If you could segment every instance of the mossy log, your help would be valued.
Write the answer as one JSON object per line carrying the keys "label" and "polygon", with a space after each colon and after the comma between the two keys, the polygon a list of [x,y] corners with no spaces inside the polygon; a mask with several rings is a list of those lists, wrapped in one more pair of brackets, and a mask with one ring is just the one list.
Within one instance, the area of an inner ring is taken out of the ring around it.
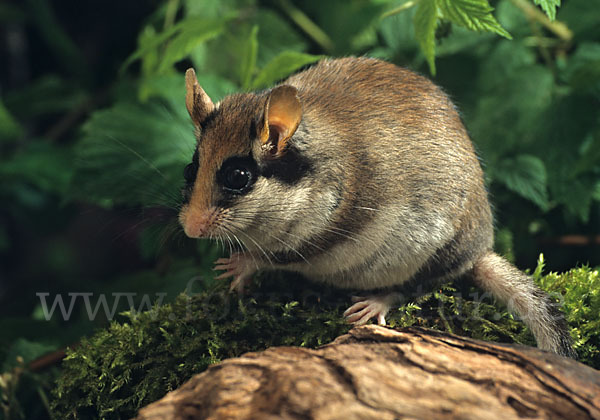
{"label": "mossy log", "polygon": [[575,361],[527,347],[486,342],[419,328],[391,329],[371,325],[356,328],[327,345],[315,350],[293,347],[274,347],[262,352],[249,353],[212,366],[160,400],[140,410],[136,420],[177,419],[407,419],[600,419],[600,372]]}

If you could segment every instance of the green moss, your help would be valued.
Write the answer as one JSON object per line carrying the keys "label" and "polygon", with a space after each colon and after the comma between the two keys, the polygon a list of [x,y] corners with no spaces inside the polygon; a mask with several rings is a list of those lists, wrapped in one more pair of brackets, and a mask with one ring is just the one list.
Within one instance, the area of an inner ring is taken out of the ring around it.
{"label": "green moss", "polygon": [[542,276],[541,272],[544,264],[543,255],[539,256],[538,267],[534,273],[534,277],[539,286],[558,298],[562,303],[567,320],[571,328],[571,332],[580,361],[600,370],[600,275],[598,269],[592,269],[586,266],[574,269],[562,274],[552,273]]}
{"label": "green moss", "polygon": [[159,398],[211,364],[246,352],[261,350],[271,346],[288,345],[316,347],[349,330],[341,315],[346,297],[335,291],[312,288],[320,292],[311,292],[308,286],[295,276],[288,276],[287,282],[283,282],[280,276],[274,276],[257,284],[257,288],[251,295],[241,299],[227,292],[228,285],[224,283],[192,297],[181,295],[171,304],[156,307],[151,311],[138,314],[126,313],[126,322],[113,322],[109,328],[98,332],[69,351],[63,363],[63,373],[54,392],[53,411],[56,418],[70,419],[105,418],[109,419],[128,418],[134,415],[137,409]]}
{"label": "green moss", "polygon": [[[115,323],[82,342],[78,347],[69,351],[56,387],[52,404],[54,415],[62,419],[112,418],[130,418],[141,407],[159,398],[211,364],[250,351],[258,351],[271,346],[286,345],[313,347],[327,343],[350,328],[343,321],[342,313],[349,303],[348,292],[322,288],[289,274],[264,277],[250,296],[240,299],[227,293],[227,284],[222,284],[192,297],[181,295],[172,303],[138,315],[126,314],[126,322]],[[418,325],[486,340],[534,344],[533,338],[524,325],[486,296],[478,297],[477,290],[458,284],[445,286],[404,305],[390,314],[388,321],[392,327]],[[542,259],[533,276],[543,288],[562,297],[582,361],[599,368],[600,279],[597,272],[583,266],[561,275],[555,274],[541,275],[543,264]]]}

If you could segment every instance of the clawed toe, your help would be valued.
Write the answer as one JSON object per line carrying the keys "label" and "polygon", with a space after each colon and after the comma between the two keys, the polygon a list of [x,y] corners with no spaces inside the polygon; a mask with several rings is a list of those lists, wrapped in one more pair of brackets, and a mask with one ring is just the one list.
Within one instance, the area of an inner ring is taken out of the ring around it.
{"label": "clawed toe", "polygon": [[240,271],[240,267],[239,266],[234,264],[224,265],[220,264],[222,265],[215,265],[213,269],[215,271],[223,271],[221,270],[231,271],[233,272]]}
{"label": "clawed toe", "polygon": [[390,297],[386,295],[387,296],[375,296],[367,298],[363,298],[353,297],[354,304],[344,312],[344,316],[349,323],[357,326],[366,324],[371,318],[376,318],[379,325],[386,325],[385,317],[389,311],[391,305],[390,302]]}
{"label": "clawed toe", "polygon": [[229,290],[230,292],[234,292],[240,295],[244,294],[245,290],[249,285],[251,281],[250,277],[246,278],[239,276],[238,276],[231,282]]}
{"label": "clawed toe", "polygon": [[343,314],[343,316],[348,317],[348,316],[357,312],[364,308],[370,304],[365,300],[361,300],[363,301],[359,301],[347,309]]}
{"label": "clawed toe", "polygon": [[230,271],[227,271],[215,277],[215,279],[222,279],[234,276],[236,274]]}
{"label": "clawed toe", "polygon": [[251,281],[251,277],[256,270],[251,264],[248,259],[248,257],[243,254],[235,254],[228,258],[220,258],[215,261],[214,271],[226,270],[225,272],[218,275],[215,279],[221,279],[233,277],[230,287],[231,292],[237,292],[238,294],[242,294]]}
{"label": "clawed toe", "polygon": [[373,316],[372,310],[368,307],[365,308],[355,313],[352,313],[346,316],[347,321],[352,324],[357,325],[363,325],[370,320]]}

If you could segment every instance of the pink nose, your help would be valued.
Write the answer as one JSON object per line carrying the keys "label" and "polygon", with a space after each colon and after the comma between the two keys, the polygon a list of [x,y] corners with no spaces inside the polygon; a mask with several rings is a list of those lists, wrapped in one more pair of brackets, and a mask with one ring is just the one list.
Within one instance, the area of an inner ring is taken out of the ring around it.
{"label": "pink nose", "polygon": [[189,209],[185,214],[181,221],[186,235],[191,238],[200,238],[208,236],[213,224],[215,213],[214,209],[204,211],[200,211],[192,209]]}

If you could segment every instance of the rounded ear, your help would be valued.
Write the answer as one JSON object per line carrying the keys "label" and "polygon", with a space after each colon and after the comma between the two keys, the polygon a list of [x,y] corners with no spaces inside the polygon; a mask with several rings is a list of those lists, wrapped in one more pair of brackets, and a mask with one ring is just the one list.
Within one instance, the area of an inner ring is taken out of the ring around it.
{"label": "rounded ear", "polygon": [[186,71],[185,77],[186,87],[186,107],[195,126],[199,128],[201,124],[214,109],[214,105],[212,101],[198,83],[194,69],[190,68]]}
{"label": "rounded ear", "polygon": [[301,121],[302,113],[302,107],[297,95],[297,89],[289,85],[282,85],[272,89],[265,104],[263,125],[260,135],[260,139],[263,150],[272,157],[279,157],[284,154],[288,141],[292,137]]}

